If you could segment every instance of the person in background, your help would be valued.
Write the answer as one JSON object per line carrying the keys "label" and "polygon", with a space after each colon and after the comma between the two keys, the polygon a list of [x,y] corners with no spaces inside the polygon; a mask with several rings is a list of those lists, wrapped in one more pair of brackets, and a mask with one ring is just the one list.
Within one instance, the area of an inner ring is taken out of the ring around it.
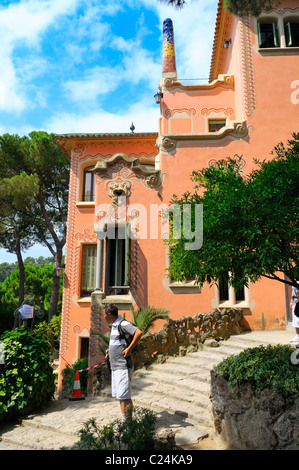
{"label": "person in background", "polygon": [[[298,304],[299,300],[299,289],[293,286],[292,289],[292,299],[290,305],[292,309],[292,326],[295,328],[296,334],[290,341],[291,342],[299,342],[299,317],[299,313],[297,314],[295,313],[296,305]],[[298,310],[298,305],[297,308]]]}
{"label": "person in background", "polygon": [[[123,422],[132,417],[133,403],[131,397],[131,381],[133,370],[133,363],[127,359],[130,359],[134,348],[140,340],[142,336],[142,331],[130,322],[123,319],[121,315],[118,314],[118,307],[114,304],[106,304],[104,310],[104,318],[111,326],[111,330],[108,350],[106,352],[106,357],[109,355],[110,366],[111,370],[111,384],[112,396],[119,400],[122,416],[122,420]],[[124,334],[133,335],[132,342],[127,346],[125,339],[120,335],[119,328],[120,321],[121,323],[121,328]]]}

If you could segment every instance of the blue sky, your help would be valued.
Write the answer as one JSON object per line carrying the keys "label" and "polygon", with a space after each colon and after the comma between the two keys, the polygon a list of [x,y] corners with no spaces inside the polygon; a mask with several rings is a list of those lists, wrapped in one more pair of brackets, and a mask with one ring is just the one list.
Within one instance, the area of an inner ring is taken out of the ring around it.
{"label": "blue sky", "polygon": [[[158,130],[159,107],[155,104],[153,96],[156,92],[161,75],[162,63],[162,26],[164,19],[169,17],[173,19],[178,78],[185,79],[208,78],[218,0],[189,0],[187,6],[179,11],[156,0],[52,0],[0,0],[0,134],[9,133],[24,135],[34,130],[43,130],[56,133],[83,132],[130,132],[130,124],[134,122],[136,132],[154,132]],[[27,252],[25,256],[50,256],[49,250],[36,247]],[[15,255],[9,255],[0,249],[0,262],[17,260]]]}

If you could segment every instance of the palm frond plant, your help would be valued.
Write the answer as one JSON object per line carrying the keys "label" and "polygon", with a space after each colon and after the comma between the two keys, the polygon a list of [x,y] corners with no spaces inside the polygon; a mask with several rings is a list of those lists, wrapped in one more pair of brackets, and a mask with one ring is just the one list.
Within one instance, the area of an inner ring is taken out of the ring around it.
{"label": "palm frond plant", "polygon": [[159,309],[151,306],[147,306],[143,308],[139,307],[136,311],[131,307],[132,321],[140,330],[142,330],[143,334],[147,333],[152,327],[156,321],[160,319],[164,320],[168,320],[170,319],[169,315],[170,311],[163,309]]}

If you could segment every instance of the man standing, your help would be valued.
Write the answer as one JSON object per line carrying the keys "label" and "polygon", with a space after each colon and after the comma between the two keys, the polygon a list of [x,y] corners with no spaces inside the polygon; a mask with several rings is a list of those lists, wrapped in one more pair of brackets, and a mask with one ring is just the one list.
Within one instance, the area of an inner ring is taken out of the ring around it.
{"label": "man standing", "polygon": [[296,308],[296,306],[299,301],[299,289],[293,286],[292,289],[292,299],[290,303],[290,307],[292,308],[292,324],[295,329],[296,333],[295,337],[290,340],[290,342],[295,342],[299,343],[299,317]]}
{"label": "man standing", "polygon": [[[132,351],[141,338],[142,332],[138,327],[127,321],[122,319],[122,316],[118,314],[118,307],[114,304],[106,304],[104,310],[104,318],[111,326],[111,331],[110,335],[109,348],[107,351],[106,357],[109,355],[111,370],[111,382],[112,396],[116,398],[120,401],[120,405],[122,416],[122,421],[124,421],[131,418],[132,414],[133,405],[131,397],[131,379],[133,371],[132,361],[129,361]],[[132,341],[128,346],[124,337],[120,334],[119,327],[121,321],[121,329],[125,335],[132,335],[133,337]]]}

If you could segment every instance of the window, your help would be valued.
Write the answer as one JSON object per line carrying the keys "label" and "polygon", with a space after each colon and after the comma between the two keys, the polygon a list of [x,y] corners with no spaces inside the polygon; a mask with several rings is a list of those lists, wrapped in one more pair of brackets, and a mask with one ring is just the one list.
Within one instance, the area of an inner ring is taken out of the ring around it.
{"label": "window", "polygon": [[209,120],[209,132],[216,132],[220,130],[221,128],[225,127],[226,123],[226,119],[222,120]]}
{"label": "window", "polygon": [[219,281],[219,295],[220,301],[225,301],[229,300],[229,288],[228,281],[223,279]]}
{"label": "window", "polygon": [[87,202],[94,201],[95,199],[95,175],[93,171],[91,170],[95,167],[89,167],[84,170],[84,174],[83,191],[82,200]]}
{"label": "window", "polygon": [[115,230],[115,236],[106,237],[106,251],[105,274],[105,290],[108,295],[114,294],[119,295],[124,295],[128,294],[129,286],[128,272],[129,270],[129,255],[130,249],[129,226],[127,225],[119,225],[121,226],[112,227],[112,230]]}
{"label": "window", "polygon": [[219,280],[219,287],[218,285],[219,293],[219,301],[221,302],[225,302],[229,301],[233,303],[238,302],[244,301],[245,299],[245,291],[244,287],[238,290],[236,290],[232,287],[229,284],[229,282],[228,277],[227,279],[223,279]]}
{"label": "window", "polygon": [[239,289],[239,290],[235,292],[236,297],[236,301],[238,302],[240,301],[244,301],[245,299],[245,292],[244,288],[243,288]]}
{"label": "window", "polygon": [[263,23],[259,22],[258,26],[259,48],[268,48],[279,47],[277,30],[276,23],[274,22],[267,22]]}
{"label": "window", "polygon": [[97,249],[97,245],[83,245],[82,250],[82,257],[81,280],[81,297],[88,296],[94,291],[96,284],[96,265]]}
{"label": "window", "polygon": [[285,25],[285,32],[286,46],[289,47],[299,47],[299,21],[297,22],[287,22]]}
{"label": "window", "polygon": [[88,358],[89,354],[89,338],[87,337],[81,337],[80,340],[80,354],[79,359]]}

